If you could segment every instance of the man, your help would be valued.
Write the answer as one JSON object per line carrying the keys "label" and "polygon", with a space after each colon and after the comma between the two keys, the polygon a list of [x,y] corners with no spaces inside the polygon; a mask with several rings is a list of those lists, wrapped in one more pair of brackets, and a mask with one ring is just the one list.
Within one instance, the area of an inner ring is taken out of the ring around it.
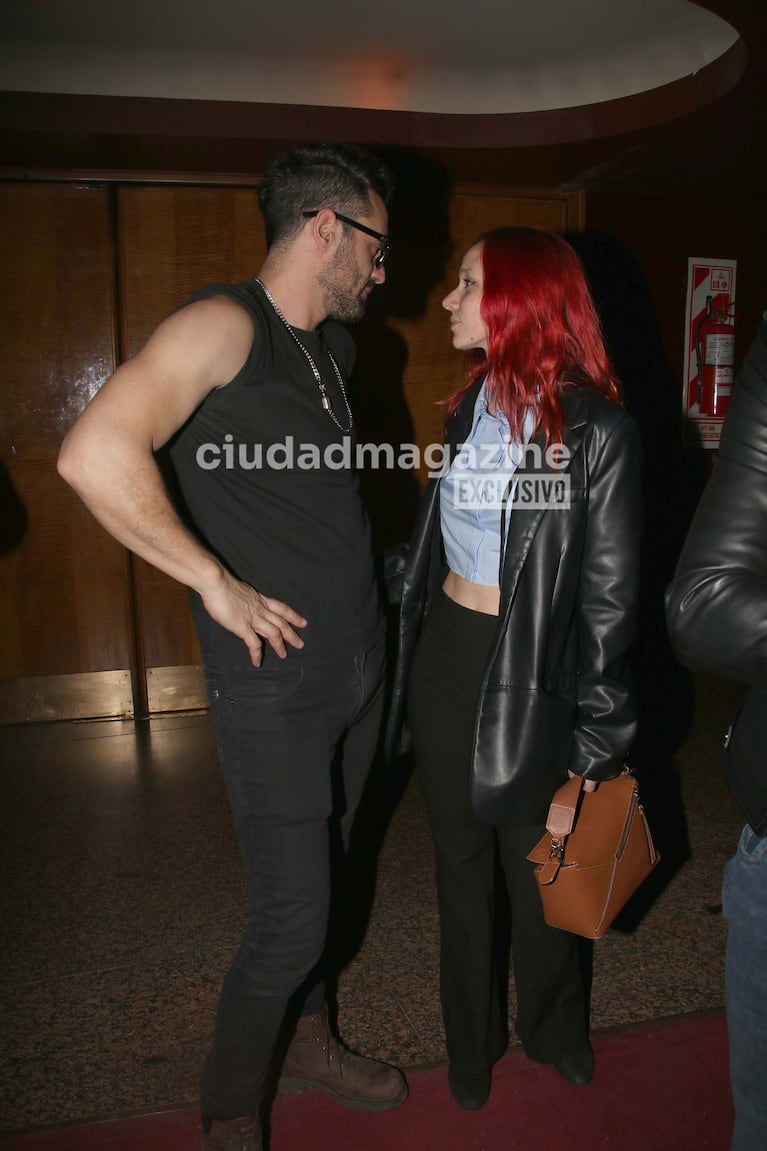
{"label": "man", "polygon": [[731,1151],[750,1151],[767,1147],[767,834],[767,322],[763,322],[739,375],[723,429],[716,466],[698,507],[667,595],[667,616],[672,643],[679,658],[691,666],[709,669],[745,682],[751,688],[728,735],[725,756],[725,776],[747,819],[735,855],[724,868],[723,907],[728,924],[725,987],[730,1056],[730,1077],[736,1114]]}
{"label": "man", "polygon": [[[338,465],[353,439],[353,419],[345,390],[354,347],[341,323],[360,319],[372,288],[384,281],[390,176],[378,160],[362,149],[315,144],[275,156],[258,190],[269,249],[257,279],[237,285],[210,285],[160,325],[139,353],[115,372],[64,439],[58,469],[102,523],[124,545],[190,588],[223,771],[249,885],[248,924],[221,991],[212,1046],[202,1074],[202,1151],[255,1151],[262,1146],[258,1108],[268,1064],[286,1020],[297,1028],[282,1065],[283,1081],[294,1087],[314,1087],[355,1110],[380,1110],[402,1104],[408,1091],[399,1070],[348,1052],[330,1032],[319,965],[327,930],[334,842],[345,842],[376,746],[383,702],[384,646],[367,522],[352,467]],[[168,442],[184,511],[171,504],[153,453]]]}

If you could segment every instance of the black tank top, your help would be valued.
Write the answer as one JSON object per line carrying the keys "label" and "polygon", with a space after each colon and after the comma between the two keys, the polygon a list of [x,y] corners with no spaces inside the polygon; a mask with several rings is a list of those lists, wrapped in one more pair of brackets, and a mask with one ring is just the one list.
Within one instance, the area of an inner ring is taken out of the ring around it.
{"label": "black tank top", "polygon": [[[248,360],[232,382],[210,393],[172,441],[170,455],[180,490],[182,514],[206,547],[219,557],[233,574],[262,593],[283,600],[309,621],[301,633],[306,645],[300,652],[288,647],[289,658],[314,658],[352,650],[373,642],[383,626],[371,549],[369,522],[361,500],[354,464],[355,435],[340,430],[322,406],[318,385],[305,356],[254,281],[231,285],[209,285],[187,302],[221,294],[241,304],[253,319],[254,337]],[[316,362],[341,426],[348,427],[347,409],[327,351],[331,351],[345,381],[354,362],[354,344],[345,327],[328,320],[316,332],[295,331]],[[210,618],[193,592],[192,606],[205,661],[250,664],[245,644]]]}

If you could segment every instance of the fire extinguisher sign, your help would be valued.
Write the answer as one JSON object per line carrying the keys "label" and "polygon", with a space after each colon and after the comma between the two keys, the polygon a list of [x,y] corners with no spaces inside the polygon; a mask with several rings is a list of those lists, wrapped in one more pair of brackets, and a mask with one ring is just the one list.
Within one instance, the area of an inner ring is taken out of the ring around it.
{"label": "fire extinguisher sign", "polygon": [[722,423],[729,403],[734,371],[734,319],[736,260],[689,258],[686,308],[683,389],[682,399],[685,418],[684,439],[709,449],[718,448]]}

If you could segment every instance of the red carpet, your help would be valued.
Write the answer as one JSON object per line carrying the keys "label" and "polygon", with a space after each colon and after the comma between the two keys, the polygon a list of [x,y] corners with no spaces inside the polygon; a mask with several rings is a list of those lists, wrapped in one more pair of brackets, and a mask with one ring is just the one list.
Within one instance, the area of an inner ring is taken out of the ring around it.
{"label": "red carpet", "polygon": [[[733,1119],[727,1069],[726,1024],[722,1014],[652,1025],[595,1038],[596,1072],[589,1088],[577,1088],[564,1083],[552,1069],[532,1064],[523,1054],[512,1053],[495,1066],[492,1097],[484,1109],[474,1114],[461,1111],[450,1098],[445,1069],[411,1072],[410,1097],[397,1111],[374,1115],[345,1111],[322,1095],[308,1094],[278,1100],[272,1114],[271,1151],[302,1151],[309,1145],[316,1151],[591,1151],[602,1146],[618,1151],[727,1151]],[[35,1132],[0,1139],[4,1151],[196,1151],[198,1116],[194,1108]]]}

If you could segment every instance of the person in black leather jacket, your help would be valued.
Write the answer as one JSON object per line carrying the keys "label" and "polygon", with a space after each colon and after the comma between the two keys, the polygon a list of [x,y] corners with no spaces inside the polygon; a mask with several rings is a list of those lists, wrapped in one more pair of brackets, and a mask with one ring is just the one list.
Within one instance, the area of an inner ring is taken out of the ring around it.
{"label": "person in black leather jacket", "polygon": [[691,666],[718,672],[748,684],[750,689],[727,739],[724,773],[747,819],[736,852],[724,870],[723,906],[728,925],[725,985],[730,1053],[730,1075],[736,1114],[731,1151],[754,1151],[767,1145],[767,778],[767,322],[763,322],[739,374],[724,424],[716,464],[692,522],[666,601],[669,632],[677,657]]}
{"label": "person in black leather jacket", "polygon": [[479,1109],[489,1096],[492,1066],[506,1050],[506,1036],[494,960],[495,851],[497,846],[511,903],[513,967],[517,993],[517,1033],[531,1058],[554,1066],[565,1079],[582,1085],[591,1079],[594,1058],[588,1041],[586,999],[575,936],[547,926],[528,853],[542,835],[552,795],[571,775],[583,776],[588,790],[619,773],[635,731],[635,711],[625,654],[635,639],[641,512],[638,428],[622,407],[583,270],[572,248],[560,236],[530,227],[488,232],[464,255],[457,288],[442,302],[450,314],[454,348],[470,352],[474,362],[469,384],[449,401],[446,440],[452,466],[428,485],[413,534],[402,584],[398,656],[388,730],[389,753],[393,755],[406,708],[416,764],[435,843],[441,935],[441,991],[452,1095],[464,1109]]}

